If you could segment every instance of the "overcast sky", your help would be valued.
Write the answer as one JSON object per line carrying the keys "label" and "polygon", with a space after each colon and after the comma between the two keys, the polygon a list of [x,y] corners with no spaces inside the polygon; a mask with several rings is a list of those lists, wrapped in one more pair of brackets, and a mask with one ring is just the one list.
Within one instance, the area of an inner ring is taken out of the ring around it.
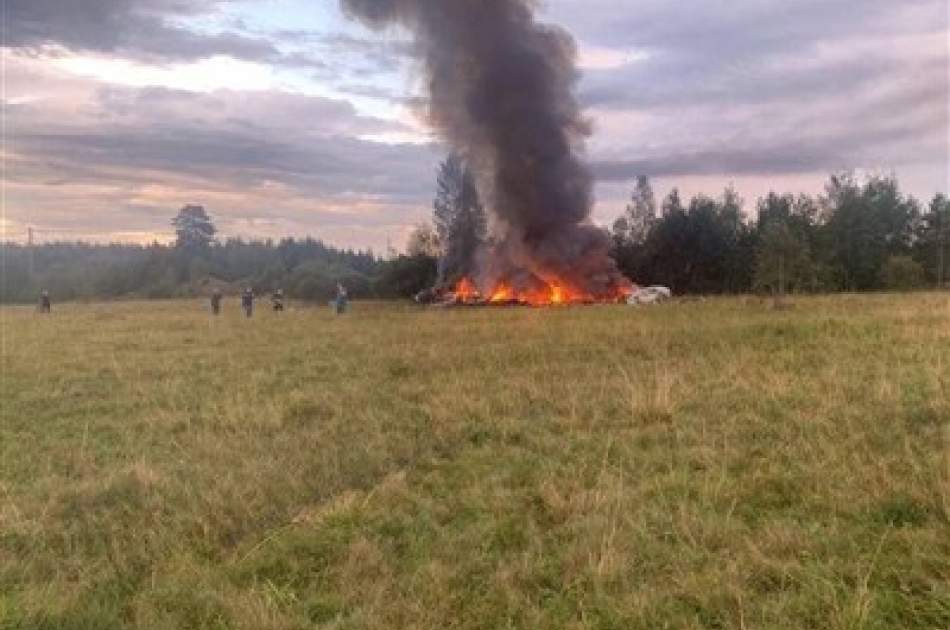
{"label": "overcast sky", "polygon": [[[388,241],[400,248],[410,228],[430,214],[435,165],[445,152],[419,117],[420,86],[405,32],[372,33],[345,21],[335,0],[3,0],[4,205],[0,225],[7,239],[24,240],[27,225],[35,226],[38,239],[165,240],[171,235],[169,219],[185,203],[203,203],[226,236],[311,235],[335,244],[383,251]],[[949,190],[950,82],[948,0],[550,0],[541,4],[541,20],[561,25],[578,39],[582,72],[578,93],[595,129],[586,154],[598,179],[595,220],[607,224],[621,212],[633,177],[649,174],[661,195],[674,185],[685,192],[718,194],[727,184],[738,188],[750,210],[767,190],[820,192],[829,172],[841,169],[894,172],[908,192],[924,199]]]}

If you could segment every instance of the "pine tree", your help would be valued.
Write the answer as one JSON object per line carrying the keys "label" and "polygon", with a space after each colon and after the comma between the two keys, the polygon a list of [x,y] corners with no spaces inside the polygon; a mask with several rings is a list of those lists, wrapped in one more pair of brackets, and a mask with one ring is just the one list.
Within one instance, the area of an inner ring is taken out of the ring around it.
{"label": "pine tree", "polygon": [[657,203],[648,177],[642,175],[637,178],[634,190],[631,196],[631,201],[626,208],[623,228],[632,244],[638,245],[646,241],[650,230],[657,220]]}
{"label": "pine tree", "polygon": [[186,205],[181,209],[176,217],[171,221],[176,230],[176,247],[183,249],[198,249],[207,247],[212,243],[217,230],[211,218],[206,212],[203,206],[197,205]]}
{"label": "pine tree", "polygon": [[472,272],[476,253],[485,240],[487,229],[487,215],[479,197],[472,171],[458,154],[453,153],[440,165],[437,176],[437,190],[434,205],[433,221],[443,250],[439,273],[441,282],[452,284],[461,277]]}

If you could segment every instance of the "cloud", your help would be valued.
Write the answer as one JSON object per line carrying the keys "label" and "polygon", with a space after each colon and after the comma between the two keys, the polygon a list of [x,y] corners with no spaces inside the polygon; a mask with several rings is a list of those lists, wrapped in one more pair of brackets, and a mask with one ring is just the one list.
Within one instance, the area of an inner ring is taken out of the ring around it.
{"label": "cloud", "polygon": [[852,0],[749,0],[740,4],[718,0],[705,0],[690,3],[686,11],[683,6],[663,0],[640,0],[619,8],[613,0],[547,0],[547,16],[566,27],[583,41],[590,41],[605,47],[631,47],[640,49],[677,51],[682,54],[704,56],[723,61],[745,58],[754,59],[763,53],[806,52],[817,42],[864,37],[892,36],[899,33],[917,33],[940,29],[940,25],[947,26],[946,6],[944,0],[861,0],[859,4]]}
{"label": "cloud", "polygon": [[[9,212],[11,219],[68,229],[97,226],[108,232],[116,230],[154,232],[165,228],[166,218],[178,205],[192,201],[206,204],[220,215],[226,234],[268,225],[297,234],[336,231],[338,238],[345,238],[345,225],[366,234],[375,230],[400,231],[398,226],[418,221],[427,207],[438,149],[432,146],[391,144],[370,141],[364,137],[404,131],[402,124],[359,114],[350,103],[341,100],[280,92],[221,91],[197,93],[161,88],[116,87],[73,77],[45,74],[39,62],[15,58],[7,69],[13,86],[33,84],[31,96],[4,105],[10,137],[6,147]],[[372,241],[379,247],[382,232]]]}
{"label": "cloud", "polygon": [[[331,15],[332,33],[282,19],[263,24],[254,20],[264,0],[6,0],[6,77],[8,223],[50,225],[84,234],[157,234],[167,229],[167,216],[185,202],[206,203],[227,232],[269,235],[315,233],[345,244],[381,246],[427,214],[438,147],[378,140],[422,136],[410,112],[422,113],[419,77],[406,72],[416,54],[403,33],[370,34],[339,27]],[[844,168],[891,168],[922,197],[946,188],[948,172],[948,20],[945,0],[774,0],[669,2],[665,0],[545,0],[544,16],[579,37],[582,67],[579,94],[595,126],[587,154],[612,208],[598,208],[600,218],[619,211],[624,182],[641,173],[691,190],[689,182],[716,186],[734,179],[763,190],[775,182],[819,182],[828,171]],[[102,64],[105,59],[113,65],[80,79],[76,63]],[[201,87],[186,72],[222,79]],[[118,87],[119,69],[141,81]],[[291,89],[338,96],[326,98],[293,93]],[[243,89],[211,90],[222,85],[240,85]]]}
{"label": "cloud", "polygon": [[371,37],[358,36],[346,33],[321,33],[309,31],[278,31],[272,35],[280,41],[288,42],[310,52],[306,55],[318,59],[333,59],[333,64],[326,67],[316,75],[320,79],[333,81],[338,80],[367,83],[378,82],[381,77],[397,78],[416,57],[416,52],[411,42],[402,37],[385,36]]}
{"label": "cloud", "polygon": [[[597,128],[590,147],[595,173],[605,181],[627,180],[640,173],[657,176],[748,175],[771,176],[863,167],[905,171],[921,167],[946,172],[950,68],[946,3],[942,0],[914,0],[898,3],[882,0],[867,0],[859,5],[850,0],[807,0],[792,3],[775,0],[756,0],[739,4],[711,1],[691,3],[689,8],[658,0],[642,0],[623,12],[606,0],[590,0],[582,5],[564,0],[551,0],[549,15],[575,32],[588,47],[632,56],[628,62],[588,66],[580,85],[581,97]],[[945,187],[946,181],[933,181],[933,187]]]}
{"label": "cloud", "polygon": [[[600,159],[595,159],[594,172],[606,181],[629,180],[641,173],[656,177],[702,175],[773,175],[822,172],[854,168],[896,169],[922,164],[947,164],[947,132],[946,85],[935,70],[921,72],[900,84],[889,84],[845,97],[826,96],[814,102],[803,99],[789,111],[776,114],[774,100],[759,104],[699,105],[677,105],[641,120],[635,135],[642,141],[632,145],[630,136],[599,152]],[[622,112],[604,112],[597,118],[609,128],[602,135],[611,136],[610,128],[629,118]]]}
{"label": "cloud", "polygon": [[230,30],[218,32],[201,32],[183,25],[186,20],[216,14],[233,0],[83,0],[79,2],[64,2],[60,0],[5,0],[6,10],[5,47],[47,52],[61,50],[77,53],[107,54],[135,60],[156,63],[192,61],[223,55],[242,60],[292,66],[311,65],[322,68],[322,61],[298,52],[285,53],[270,39]]}

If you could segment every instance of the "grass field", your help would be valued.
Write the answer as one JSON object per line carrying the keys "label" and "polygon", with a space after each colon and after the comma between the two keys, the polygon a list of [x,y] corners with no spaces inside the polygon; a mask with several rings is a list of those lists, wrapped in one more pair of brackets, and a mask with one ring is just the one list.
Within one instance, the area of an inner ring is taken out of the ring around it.
{"label": "grass field", "polygon": [[208,317],[201,302],[56,305],[50,318],[21,307],[0,309],[4,339],[0,436],[0,629],[411,629],[950,628],[950,295],[930,294],[797,298],[793,309],[777,311],[754,299],[717,299],[637,309],[622,307],[426,310],[395,304],[360,304],[338,319],[326,307],[241,318],[233,298],[218,321]]}

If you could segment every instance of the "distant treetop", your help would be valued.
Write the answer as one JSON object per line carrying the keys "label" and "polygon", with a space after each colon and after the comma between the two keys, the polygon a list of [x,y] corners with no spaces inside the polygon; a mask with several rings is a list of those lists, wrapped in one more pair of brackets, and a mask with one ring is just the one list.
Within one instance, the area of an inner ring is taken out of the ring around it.
{"label": "distant treetop", "polygon": [[183,207],[172,221],[172,225],[176,228],[176,247],[186,249],[205,248],[213,242],[217,230],[211,218],[202,206],[189,204]]}

